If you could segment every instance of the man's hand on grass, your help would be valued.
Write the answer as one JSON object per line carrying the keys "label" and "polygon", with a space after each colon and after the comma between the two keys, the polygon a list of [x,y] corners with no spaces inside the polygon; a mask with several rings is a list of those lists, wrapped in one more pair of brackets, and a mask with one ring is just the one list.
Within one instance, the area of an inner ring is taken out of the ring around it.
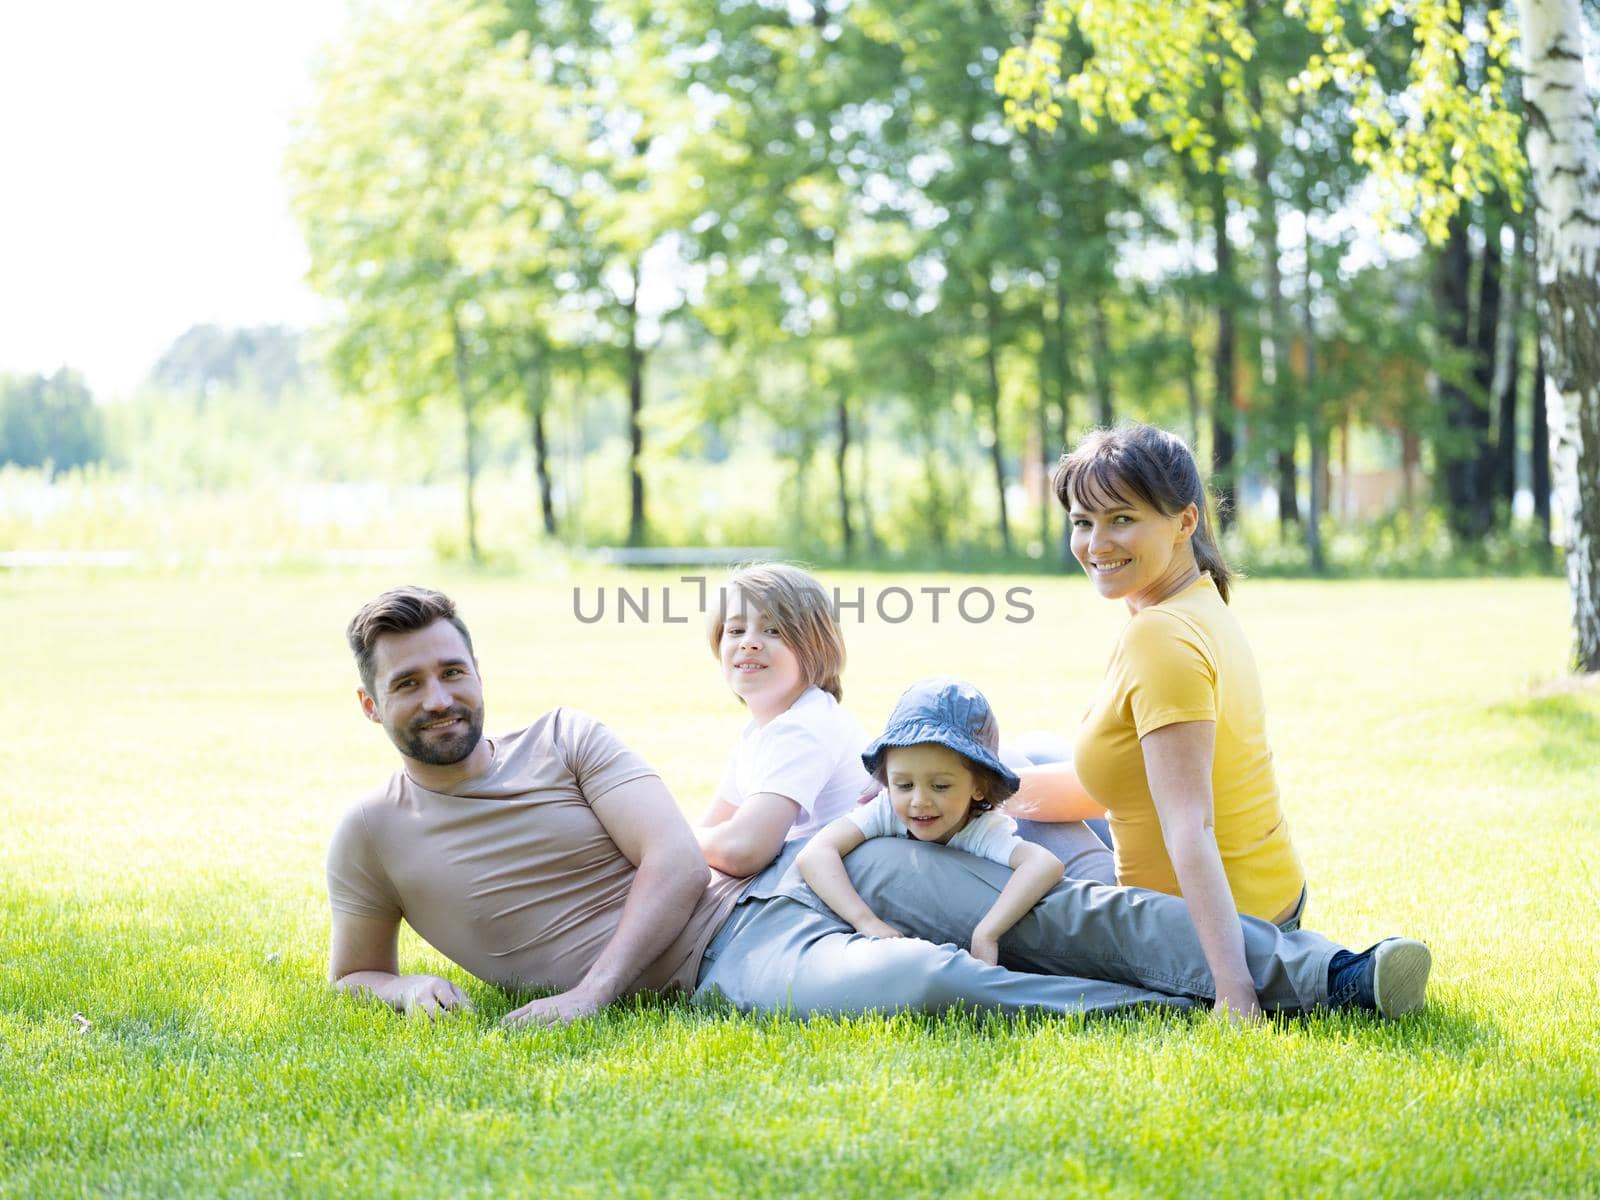
{"label": "man's hand on grass", "polygon": [[397,978],[395,1007],[409,1015],[419,1012],[431,1019],[456,1011],[473,1012],[473,1006],[466,994],[455,983],[440,977],[429,975],[404,975]]}
{"label": "man's hand on grass", "polygon": [[1233,1025],[1258,1024],[1264,1022],[1265,1016],[1253,988],[1219,989],[1212,1013],[1218,1019]]}
{"label": "man's hand on grass", "polygon": [[593,1015],[603,1006],[598,1000],[578,990],[574,990],[538,999],[513,1011],[502,1018],[501,1024],[508,1027],[562,1025]]}

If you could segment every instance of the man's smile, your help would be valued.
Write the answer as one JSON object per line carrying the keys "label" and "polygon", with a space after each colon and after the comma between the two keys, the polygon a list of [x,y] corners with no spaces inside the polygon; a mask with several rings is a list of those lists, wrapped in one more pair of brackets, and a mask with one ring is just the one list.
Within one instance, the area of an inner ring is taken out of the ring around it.
{"label": "man's smile", "polygon": [[414,721],[410,727],[415,735],[424,735],[432,733],[455,733],[468,726],[471,719],[471,713],[455,709],[449,715]]}

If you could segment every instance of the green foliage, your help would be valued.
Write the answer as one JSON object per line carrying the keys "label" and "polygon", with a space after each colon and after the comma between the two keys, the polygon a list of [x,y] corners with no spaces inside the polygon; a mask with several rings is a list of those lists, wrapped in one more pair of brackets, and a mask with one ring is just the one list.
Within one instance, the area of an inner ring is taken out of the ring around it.
{"label": "green foliage", "polygon": [[100,460],[105,452],[104,420],[84,379],[75,372],[64,367],[48,377],[39,373],[29,376],[0,375],[0,463],[24,467],[46,466],[63,471]]}
{"label": "green foliage", "polygon": [[[535,526],[510,540],[701,540],[727,525],[814,553],[858,559],[904,544],[911,556],[1051,554],[1061,518],[1044,502],[999,528],[1002,496],[1014,511],[1018,483],[1094,423],[1127,416],[1164,422],[1205,444],[1239,406],[1240,461],[1218,464],[1221,478],[1276,472],[1352,418],[1450,449],[1430,389],[1478,366],[1431,334],[1424,272],[1393,263],[1415,249],[1351,233],[1375,183],[1432,230],[1452,201],[1501,177],[1515,194],[1515,118],[1500,91],[1507,33],[1501,21],[1443,3],[1088,5],[1029,6],[956,0],[807,4],[618,0],[413,0],[362,12],[328,56],[289,162],[316,283],[336,304],[322,348],[341,394],[407,415],[450,397],[461,409],[440,445],[470,476],[537,440],[539,501],[512,509]],[[705,520],[695,501],[702,475],[731,455],[770,466],[737,521]],[[638,424],[639,448],[604,448]],[[1034,103],[1045,120],[1007,122]]]}
{"label": "green foliage", "polygon": [[328,360],[338,379],[355,392],[414,405],[454,391],[452,319],[475,329],[496,286],[523,265],[515,251],[533,228],[560,221],[560,210],[534,174],[542,149],[563,143],[559,129],[548,125],[522,46],[494,43],[486,15],[468,3],[420,1],[394,15],[369,10],[354,37],[323,65],[317,105],[304,119],[288,160],[296,204],[312,259],[311,281],[342,308]]}
{"label": "green foliage", "polygon": [[[10,751],[0,797],[0,1075],[0,1190],[17,1195],[669,1196],[1104,1195],[1583,1195],[1599,1172],[1592,876],[1585,855],[1600,835],[1600,695],[1531,686],[1564,649],[1564,594],[1556,581],[1390,584],[1245,582],[1235,601],[1261,664],[1288,815],[1312,881],[1309,925],[1354,946],[1397,931],[1427,938],[1437,959],[1429,1007],[1399,1024],[1328,1015],[1238,1031],[1197,1018],[985,1020],[968,1016],[756,1020],[670,1001],[630,1003],[571,1029],[501,1033],[494,1024],[519,999],[470,980],[407,933],[400,946],[404,969],[443,972],[468,987],[478,1015],[434,1025],[333,996],[326,987],[327,913],[321,865],[336,814],[394,770],[393,751],[353,704],[355,677],[339,632],[357,604],[401,578],[385,572],[7,575],[0,586],[0,627],[24,630],[11,661],[37,687],[0,698]],[[570,589],[675,584],[677,572],[561,575],[544,567],[521,576],[427,575],[461,602],[485,665],[491,730],[512,729],[557,702],[595,711],[654,764],[691,814],[710,796],[744,716],[721,682],[698,625],[577,625]],[[1069,728],[1092,694],[1121,615],[1080,584],[1029,579],[1038,618],[1027,626],[848,623],[847,703],[872,728],[911,677],[942,670],[982,680],[1007,729]],[[911,590],[995,582],[938,575],[894,579]],[[844,590],[883,586],[882,576],[827,576]]]}
{"label": "green foliage", "polygon": [[205,324],[192,327],[177,338],[160,357],[150,373],[150,382],[162,388],[205,396],[218,388],[246,388],[274,401],[286,390],[298,386],[304,377],[300,356],[300,335],[281,326],[231,329]]}
{"label": "green foliage", "polygon": [[[1491,6],[1468,27],[1460,0],[1361,0],[1290,0],[1281,11],[1304,32],[1302,60],[1278,76],[1291,96],[1336,95],[1353,120],[1355,161],[1373,173],[1389,220],[1415,219],[1432,240],[1443,239],[1447,223],[1463,203],[1503,185],[1518,203],[1525,164],[1520,144],[1521,120],[1506,97],[1513,31],[1501,8]],[[1219,0],[1176,4],[1153,0],[1107,5],[1074,0],[1047,0],[1029,44],[1009,50],[996,77],[1011,118],[1052,128],[1064,115],[1061,97],[1070,99],[1091,129],[1100,117],[1122,125],[1143,119],[1202,170],[1227,170],[1227,147],[1208,124],[1206,108],[1219,103],[1244,110],[1237,119],[1253,126],[1261,117],[1246,100],[1250,61],[1257,55],[1265,10],[1256,0]],[[1078,37],[1090,48],[1085,61],[1068,63],[1067,48]],[[1468,78],[1468,60],[1477,60],[1476,79]],[[1398,55],[1400,78],[1390,69]]]}
{"label": "green foliage", "polygon": [[395,414],[338,402],[325,381],[310,381],[271,400],[254,388],[214,388],[204,397],[145,386],[129,400],[106,411],[109,457],[136,481],[171,493],[261,488],[293,483],[382,481],[423,485],[437,482],[459,463],[459,432],[440,412],[404,421]]}
{"label": "green foliage", "polygon": [[[1325,564],[1322,574],[1335,579],[1450,579],[1485,577],[1554,576],[1558,566],[1543,530],[1531,524],[1514,523],[1483,538],[1463,540],[1453,535],[1443,510],[1431,506],[1411,511],[1403,508],[1369,521],[1327,521],[1324,526]],[[1263,578],[1306,575],[1307,551],[1301,536],[1286,535],[1275,524],[1239,523],[1222,541],[1228,562],[1240,564],[1248,576]]]}

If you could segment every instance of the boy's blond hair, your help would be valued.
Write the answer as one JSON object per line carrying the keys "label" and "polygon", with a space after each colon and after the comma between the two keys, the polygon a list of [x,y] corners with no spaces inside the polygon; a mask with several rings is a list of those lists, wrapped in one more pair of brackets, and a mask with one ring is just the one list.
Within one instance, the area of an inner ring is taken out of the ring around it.
{"label": "boy's blond hair", "polygon": [[710,611],[709,642],[713,655],[720,658],[720,645],[729,614],[730,593],[737,588],[747,607],[758,608],[774,622],[783,641],[795,654],[808,685],[815,686],[842,701],[841,673],[845,664],[844,642],[831,597],[817,580],[801,568],[785,563],[759,563],[737,569],[720,589]]}

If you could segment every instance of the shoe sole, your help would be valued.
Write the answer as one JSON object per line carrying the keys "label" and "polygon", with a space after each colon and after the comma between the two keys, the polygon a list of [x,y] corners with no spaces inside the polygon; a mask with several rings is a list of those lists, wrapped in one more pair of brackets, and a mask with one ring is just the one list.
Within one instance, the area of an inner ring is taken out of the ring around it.
{"label": "shoe sole", "polygon": [[1394,1019],[1413,1012],[1423,1005],[1431,966],[1431,951],[1422,943],[1411,939],[1395,938],[1384,942],[1376,948],[1374,970],[1374,993],[1377,1012],[1386,1019]]}

